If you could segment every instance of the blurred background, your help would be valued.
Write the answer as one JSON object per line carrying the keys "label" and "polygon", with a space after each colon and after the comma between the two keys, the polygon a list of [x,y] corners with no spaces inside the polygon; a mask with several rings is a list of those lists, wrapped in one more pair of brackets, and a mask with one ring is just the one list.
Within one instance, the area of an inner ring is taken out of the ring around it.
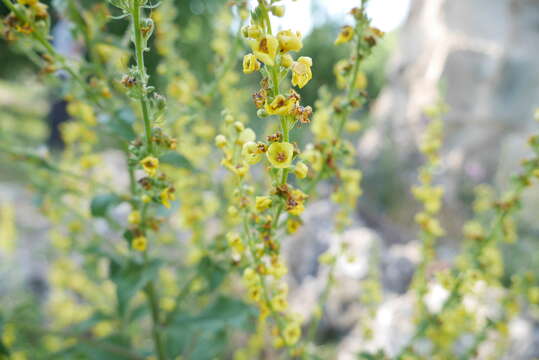
{"label": "blurred background", "polygon": [[[363,189],[352,227],[340,236],[351,240],[357,254],[365,265],[373,248],[378,248],[384,289],[384,301],[376,319],[378,328],[375,345],[391,349],[399,346],[399,335],[411,331],[402,319],[410,320],[413,305],[407,290],[419,258],[419,244],[413,218],[419,206],[408,191],[417,181],[417,170],[422,160],[417,146],[427,123],[423,111],[441,96],[450,108],[445,117],[445,141],[439,180],[446,188],[442,220],[447,233],[439,245],[440,266],[448,265],[459,250],[462,224],[472,215],[473,189],[483,182],[503,191],[527,152],[526,139],[539,128],[533,118],[539,99],[539,0],[371,0],[368,10],[374,24],[386,33],[385,39],[362,67],[368,78],[369,101],[362,115],[368,126],[357,142],[360,167],[364,173]],[[0,283],[0,292],[46,289],[46,255],[35,250],[47,242],[47,221],[41,217],[33,204],[33,199],[15,165],[0,155],[0,271],[12,284]],[[62,148],[57,125],[68,118],[59,96],[48,89],[30,60],[0,40],[0,140],[8,135],[29,148]],[[287,14],[277,22],[278,27],[299,29],[304,35],[304,54],[313,58],[315,78],[301,93],[306,103],[313,104],[323,83],[336,92],[333,64],[347,56],[347,48],[334,46],[333,42],[341,26],[351,21],[346,12],[359,2],[352,0],[299,0],[287,3]],[[286,250],[289,254],[302,253],[301,261],[292,263],[292,282],[296,283],[291,298],[297,306],[312,300],[323,280],[316,263],[318,255],[330,246],[335,236],[330,217],[333,210],[327,201],[320,200],[312,204],[305,217],[307,223]],[[208,79],[212,77],[212,49],[204,45],[211,42],[217,11],[225,1],[217,0],[175,0],[179,9],[177,21],[183,32],[178,46],[194,71]],[[340,268],[337,295],[330,303],[328,316],[323,320],[323,337],[342,339],[339,351],[341,359],[350,359],[362,344],[354,340],[355,329],[350,321],[358,291],[357,280],[365,276],[368,266],[348,267]],[[508,277],[524,269],[539,269],[539,191],[528,192],[517,224],[521,235],[519,242],[504,249]],[[539,324],[531,317],[521,317],[518,324],[510,359],[532,359],[539,357]],[[83,50],[69,38],[69,29],[61,18],[54,18],[55,46],[69,56],[83,56]],[[9,254],[17,259],[17,267],[4,268],[1,260]],[[152,52],[147,65],[153,73],[159,59]],[[0,7],[1,15],[8,13],[5,7]],[[117,31],[124,31],[120,22]]]}

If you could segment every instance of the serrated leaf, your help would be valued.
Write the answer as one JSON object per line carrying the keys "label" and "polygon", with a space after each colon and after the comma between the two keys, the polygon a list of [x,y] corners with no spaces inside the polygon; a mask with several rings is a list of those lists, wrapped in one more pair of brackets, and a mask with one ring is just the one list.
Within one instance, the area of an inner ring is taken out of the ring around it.
{"label": "serrated leaf", "polygon": [[130,300],[151,281],[156,278],[159,269],[161,265],[161,261],[153,261],[147,264],[140,264],[132,262],[125,264],[122,268],[118,269],[111,273],[111,279],[115,284],[118,304],[118,312],[123,317],[127,312]]}
{"label": "serrated leaf", "polygon": [[176,152],[172,151],[171,151],[159,157],[160,164],[161,163],[168,164],[176,167],[181,168],[192,170],[194,170],[194,168],[190,161],[184,156]]}
{"label": "serrated leaf", "polygon": [[92,200],[90,205],[91,215],[94,217],[105,217],[109,208],[118,204],[121,200],[116,194],[110,193],[112,194],[104,194],[95,196]]}

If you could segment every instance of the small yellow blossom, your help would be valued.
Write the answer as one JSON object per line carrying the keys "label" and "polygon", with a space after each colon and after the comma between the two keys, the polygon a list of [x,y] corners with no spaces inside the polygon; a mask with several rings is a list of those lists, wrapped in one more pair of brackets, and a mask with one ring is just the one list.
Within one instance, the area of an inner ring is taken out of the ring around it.
{"label": "small yellow blossom", "polygon": [[258,39],[262,34],[262,31],[260,27],[256,25],[249,25],[251,26],[246,26],[242,28],[242,34],[246,37],[254,39]]}
{"label": "small yellow blossom", "polygon": [[147,203],[151,202],[151,197],[145,194],[143,195],[142,195],[141,199],[143,203]]}
{"label": "small yellow blossom", "polygon": [[283,332],[283,336],[285,341],[288,345],[293,345],[297,343],[301,335],[301,328],[298,322],[290,322],[285,328]]}
{"label": "small yellow blossom", "polygon": [[279,294],[281,295],[274,296],[272,300],[271,301],[272,307],[275,311],[280,312],[285,312],[288,307],[288,302],[285,295],[283,294]]}
{"label": "small yellow blossom", "polygon": [[255,201],[255,205],[256,209],[258,212],[262,212],[270,207],[272,203],[272,199],[268,196],[257,196]]}
{"label": "small yellow blossom", "polygon": [[229,233],[226,235],[228,244],[237,254],[241,254],[245,251],[245,247],[242,242],[240,236],[236,233]]}
{"label": "small yellow blossom", "polygon": [[293,74],[292,77],[292,85],[302,88],[312,79],[312,73],[311,69],[312,65],[312,59],[309,57],[301,57],[293,64],[292,69]]}
{"label": "small yellow blossom", "polygon": [[246,74],[250,74],[260,69],[260,64],[254,54],[248,54],[244,56],[243,61],[243,72]]}
{"label": "small yellow blossom", "polygon": [[282,95],[277,95],[271,103],[266,103],[265,108],[267,113],[271,115],[286,115],[290,114],[293,110],[297,101],[296,97],[291,97],[287,98]]}
{"label": "small yellow blossom", "polygon": [[257,283],[259,279],[258,275],[257,274],[254,270],[250,268],[246,268],[244,271],[243,276],[244,281],[249,285],[250,284]]}
{"label": "small yellow blossom", "polygon": [[159,160],[156,158],[152,156],[148,156],[146,157],[140,161],[140,164],[143,168],[146,173],[151,177],[155,176],[157,172],[157,170],[159,166]]}
{"label": "small yellow blossom", "polygon": [[247,292],[248,299],[253,302],[257,302],[261,300],[262,294],[262,290],[259,285],[254,285],[249,288]]}
{"label": "small yellow blossom", "polygon": [[242,148],[242,155],[246,162],[249,164],[253,165],[257,163],[261,160],[262,156],[260,152],[259,153],[259,148],[257,144],[253,141],[249,141],[244,144]]}
{"label": "small yellow blossom", "polygon": [[138,236],[133,239],[132,244],[133,249],[134,249],[141,252],[145,251],[147,247],[147,241],[146,237],[142,236]]}
{"label": "small yellow blossom", "polygon": [[139,224],[141,220],[141,216],[139,211],[132,211],[128,216],[128,222],[131,224]]}
{"label": "small yellow blossom", "polygon": [[301,34],[298,32],[295,33],[290,30],[283,30],[278,33],[277,36],[281,53],[286,53],[290,51],[300,51],[303,46],[301,39]]}
{"label": "small yellow blossom", "polygon": [[269,161],[273,167],[278,168],[285,168],[289,167],[292,161],[294,151],[294,147],[292,144],[285,142],[275,142],[270,145],[266,154]]}
{"label": "small yellow blossom", "polygon": [[175,200],[175,193],[174,195],[175,189],[171,187],[167,187],[161,192],[160,196],[161,202],[166,208],[170,208],[171,207],[170,202],[171,201]]}
{"label": "small yellow blossom", "polygon": [[286,208],[287,212],[292,215],[298,216],[302,214],[305,208],[304,207],[304,202],[307,198],[308,196],[300,190],[296,189],[291,192],[291,195],[289,199],[287,199]]}
{"label": "small yellow blossom", "polygon": [[250,40],[250,45],[256,58],[267,65],[272,66],[274,65],[274,61],[278,51],[279,42],[274,36],[270,35],[266,35],[254,40]]}
{"label": "small yellow blossom", "polygon": [[298,230],[302,223],[299,221],[295,219],[288,219],[286,224],[287,230],[288,233],[291,234],[295,233]]}
{"label": "small yellow blossom", "polygon": [[354,28],[351,26],[347,25],[342,27],[341,31],[338,36],[335,42],[335,44],[340,44],[348,42],[353,38],[354,32]]}
{"label": "small yellow blossom", "polygon": [[296,163],[294,170],[295,175],[299,178],[302,179],[306,177],[308,172],[308,167],[303,162],[300,162]]}

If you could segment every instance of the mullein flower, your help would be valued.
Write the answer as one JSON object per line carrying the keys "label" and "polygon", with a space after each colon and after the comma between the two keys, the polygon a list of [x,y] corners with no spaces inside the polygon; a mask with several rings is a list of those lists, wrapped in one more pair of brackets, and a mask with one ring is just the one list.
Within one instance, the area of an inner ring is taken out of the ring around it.
{"label": "mullein flower", "polygon": [[250,74],[260,69],[260,64],[254,54],[248,54],[244,56],[243,61],[243,72],[247,74]]}
{"label": "mullein flower", "polygon": [[275,311],[279,312],[283,312],[287,310],[288,306],[288,302],[285,294],[280,294],[278,295],[273,297],[271,301],[272,307]]}
{"label": "mullein flower", "polygon": [[249,38],[253,39],[257,39],[262,35],[262,31],[260,27],[256,25],[249,25],[251,26],[246,26],[242,28],[242,32],[243,36]]}
{"label": "mullein flower", "polygon": [[288,168],[291,164],[293,158],[294,148],[292,144],[285,142],[275,142],[270,145],[266,154],[268,160],[273,167],[278,168]]}
{"label": "mullein flower", "polygon": [[140,224],[141,220],[141,215],[139,211],[132,211],[128,216],[128,222],[135,225]]}
{"label": "mullein flower", "polygon": [[171,206],[170,201],[176,200],[175,199],[175,193],[174,195],[175,189],[171,187],[168,187],[164,189],[160,194],[161,203],[167,208],[170,208]]}
{"label": "mullein flower", "polygon": [[287,232],[290,234],[294,234],[300,228],[302,224],[299,220],[292,218],[287,220],[286,225]]}
{"label": "mullein flower", "polygon": [[265,109],[268,114],[273,115],[287,115],[291,113],[294,109],[295,105],[297,102],[297,98],[293,97],[289,97],[287,98],[283,95],[277,95],[270,104],[266,103]]}
{"label": "mullein flower", "polygon": [[258,212],[262,212],[269,208],[272,204],[272,199],[268,196],[257,196],[255,200],[255,207]]}
{"label": "mullein flower", "polygon": [[302,214],[304,210],[304,202],[308,196],[299,189],[295,189],[291,191],[289,196],[286,202],[286,209],[289,214],[293,215],[298,216]]}
{"label": "mullein flower", "polygon": [[249,43],[251,47],[256,58],[265,64],[270,66],[274,66],[274,61],[278,51],[279,43],[277,39],[271,35],[265,35],[258,39],[250,40]]}
{"label": "mullein flower", "polygon": [[309,57],[305,57],[301,56],[292,66],[292,84],[297,87],[302,88],[312,79],[312,73],[311,69],[312,65],[312,59]]}
{"label": "mullein flower", "polygon": [[145,172],[149,175],[147,176],[153,177],[156,175],[159,165],[159,160],[156,158],[152,156],[148,156],[146,157],[140,161],[140,164]]}
{"label": "mullein flower", "polygon": [[279,43],[280,53],[286,53],[290,51],[300,51],[303,46],[301,39],[301,34],[298,32],[295,33],[290,30],[285,30],[278,32],[277,37]]}
{"label": "mullein flower", "polygon": [[226,236],[228,244],[234,251],[235,252],[240,255],[244,253],[245,249],[245,247],[242,242],[240,236],[236,233],[228,233]]}
{"label": "mullein flower", "polygon": [[248,164],[253,165],[257,163],[261,160],[262,156],[260,152],[258,144],[252,141],[249,141],[244,144],[242,148],[242,155],[245,160]]}
{"label": "mullein flower", "polygon": [[287,325],[283,331],[283,336],[285,341],[288,345],[292,345],[296,344],[301,336],[301,328],[299,323],[295,321],[288,323]]}
{"label": "mullein flower", "polygon": [[146,250],[147,248],[147,241],[146,237],[142,236],[137,236],[139,237],[135,237],[132,241],[132,246],[134,250],[142,252]]}
{"label": "mullein flower", "polygon": [[353,38],[354,34],[354,28],[351,26],[347,25],[342,27],[341,31],[335,41],[335,45],[340,44],[348,42]]}

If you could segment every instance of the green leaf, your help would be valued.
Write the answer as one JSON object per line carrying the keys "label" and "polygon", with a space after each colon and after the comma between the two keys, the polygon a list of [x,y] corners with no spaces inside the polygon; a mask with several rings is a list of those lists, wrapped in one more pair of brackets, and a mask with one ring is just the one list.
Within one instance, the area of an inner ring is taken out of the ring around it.
{"label": "green leaf", "polygon": [[228,338],[228,328],[233,328],[249,330],[253,323],[251,318],[256,316],[256,310],[251,306],[239,300],[228,297],[220,296],[215,302],[211,304],[198,315],[194,315],[187,313],[180,313],[175,316],[167,331],[167,337],[175,340],[167,342],[167,352],[173,357],[180,355],[185,355],[188,359],[205,360],[210,360],[219,356],[226,347]]}
{"label": "green leaf", "polygon": [[[7,357],[11,356],[10,355],[10,353],[7,347],[3,342],[1,335],[0,338],[0,358]],[[4,322],[2,317],[0,314],[0,336],[3,332],[3,328]]]}
{"label": "green leaf", "polygon": [[146,264],[142,264],[131,262],[127,263],[121,268],[116,268],[111,274],[111,279],[115,284],[118,304],[118,312],[123,317],[126,313],[131,299],[152,280],[156,278],[161,262],[156,260]]}
{"label": "green leaf", "polygon": [[92,200],[90,205],[91,215],[94,217],[105,217],[109,208],[121,202],[121,199],[115,194],[112,193],[108,194],[104,194],[95,196]]}
{"label": "green leaf", "polygon": [[161,163],[172,165],[176,167],[181,168],[192,170],[194,170],[194,168],[190,161],[185,157],[177,152],[171,151],[159,157],[160,164]]}
{"label": "green leaf", "polygon": [[219,287],[223,281],[226,275],[225,269],[220,266],[209,257],[207,256],[200,260],[198,266],[198,270],[199,274],[205,278],[208,285],[206,291],[211,292]]}

